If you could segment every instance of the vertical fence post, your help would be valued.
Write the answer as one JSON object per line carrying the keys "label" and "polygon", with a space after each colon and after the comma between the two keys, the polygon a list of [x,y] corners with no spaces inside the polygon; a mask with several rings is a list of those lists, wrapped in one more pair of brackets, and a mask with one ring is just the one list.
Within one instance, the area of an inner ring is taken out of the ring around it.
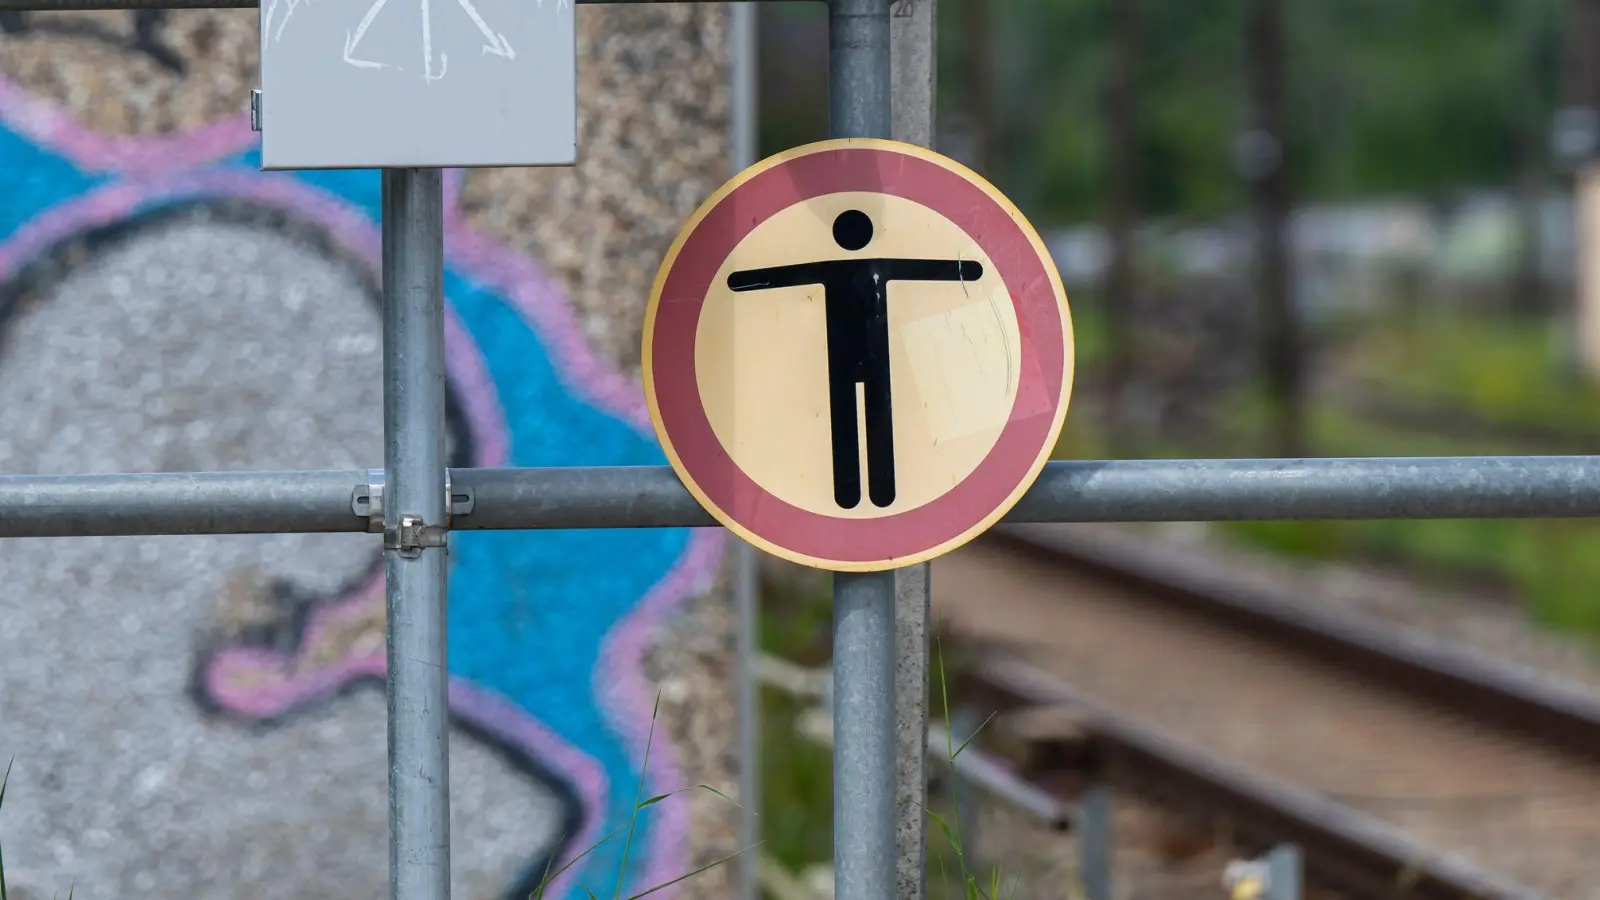
{"label": "vertical fence post", "polygon": [[1111,791],[1107,786],[1098,785],[1088,789],[1080,799],[1076,824],[1078,828],[1079,870],[1085,897],[1089,900],[1112,900],[1113,808]]}
{"label": "vertical fence post", "polygon": [[[924,564],[897,571],[895,701],[897,726],[897,900],[921,900],[926,894],[926,842],[927,752],[931,565]],[[937,0],[895,0],[892,10],[891,37],[891,107],[893,139],[933,149],[936,131],[935,101],[937,86]]]}
{"label": "vertical fence post", "polygon": [[[760,688],[755,679],[754,662],[759,649],[759,556],[756,548],[738,537],[730,536],[734,546],[735,570],[735,598],[738,627],[737,639],[740,764],[740,833],[737,888],[739,900],[760,900],[760,852],[755,849],[761,835],[759,811],[761,805],[760,752],[761,724]],[[758,53],[757,6],[750,3],[728,3],[731,56],[730,57],[730,158],[734,175],[753,164],[758,159]]]}
{"label": "vertical fence post", "polygon": [[[881,900],[893,896],[895,877],[895,754],[894,655],[895,573],[887,572],[834,574],[834,847],[836,900]],[[830,131],[833,137],[890,137],[890,0],[831,0],[829,5]]]}
{"label": "vertical fence post", "polygon": [[442,171],[435,169],[395,169],[382,172],[383,335],[385,466],[384,540],[386,564],[387,620],[390,885],[391,900],[445,900],[450,890],[447,673],[445,625],[447,550],[444,450],[445,402],[442,281],[443,229]]}
{"label": "vertical fence post", "polygon": [[734,541],[736,602],[738,619],[737,648],[739,675],[738,694],[739,710],[740,774],[739,797],[741,806],[739,831],[738,894],[740,900],[761,900],[760,876],[761,854],[756,848],[761,839],[760,811],[761,807],[761,720],[760,687],[755,675],[755,660],[759,652],[760,599],[758,549],[735,536]]}
{"label": "vertical fence post", "polygon": [[836,900],[879,900],[892,896],[895,877],[895,727],[893,693],[893,652],[894,572],[834,575],[834,768],[833,803]]}
{"label": "vertical fence post", "polygon": [[1267,900],[1301,900],[1302,888],[1302,869],[1301,854],[1298,846],[1293,844],[1279,844],[1267,855]]}
{"label": "vertical fence post", "polygon": [[895,634],[896,800],[896,900],[922,900],[926,893],[926,805],[928,781],[927,762],[928,723],[930,586],[931,566],[926,563],[897,570],[894,621]]}

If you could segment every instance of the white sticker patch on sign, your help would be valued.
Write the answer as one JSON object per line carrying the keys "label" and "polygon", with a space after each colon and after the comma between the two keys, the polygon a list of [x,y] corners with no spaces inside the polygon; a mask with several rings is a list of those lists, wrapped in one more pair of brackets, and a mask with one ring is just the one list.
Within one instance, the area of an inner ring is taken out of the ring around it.
{"label": "white sticker patch on sign", "polygon": [[1011,301],[1001,291],[995,294],[949,310],[912,319],[898,329],[918,394],[925,408],[928,427],[936,444],[1003,427],[1009,418],[1018,383],[1018,349],[1000,311]]}

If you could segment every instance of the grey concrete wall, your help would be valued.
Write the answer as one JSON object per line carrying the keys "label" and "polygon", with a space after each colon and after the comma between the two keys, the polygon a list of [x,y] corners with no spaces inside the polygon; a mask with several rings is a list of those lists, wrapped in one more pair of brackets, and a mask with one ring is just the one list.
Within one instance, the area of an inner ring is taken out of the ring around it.
{"label": "grey concrete wall", "polygon": [[[255,12],[12,14],[0,19],[0,471],[28,473],[381,466],[376,172],[259,173],[244,109],[257,66]],[[217,897],[386,896],[382,595],[379,545],[373,535],[10,541],[0,548],[0,760],[16,759],[0,827],[13,897]],[[446,269],[453,465],[639,464],[660,462],[636,381],[642,312],[656,265],[680,223],[728,173],[725,13],[719,5],[580,8],[580,165],[570,170],[476,170],[449,178]],[[646,796],[705,781],[733,792],[732,618],[721,582],[721,535],[685,531],[458,535],[452,549],[450,644],[456,897],[522,897],[550,859],[562,860],[626,822],[642,778]],[[732,809],[707,794],[658,803],[641,822],[628,865],[638,890],[732,851]],[[550,898],[614,891],[622,838],[574,868]],[[654,896],[719,896],[726,881],[716,874]],[[656,691],[663,699],[648,773],[641,772]]]}

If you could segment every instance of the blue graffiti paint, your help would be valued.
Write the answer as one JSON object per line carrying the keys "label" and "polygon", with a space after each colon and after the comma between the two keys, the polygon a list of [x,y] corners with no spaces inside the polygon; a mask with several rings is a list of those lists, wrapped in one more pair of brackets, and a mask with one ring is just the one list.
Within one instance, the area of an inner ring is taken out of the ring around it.
{"label": "blue graffiti paint", "polygon": [[[463,532],[454,537],[449,611],[451,673],[484,691],[493,692],[547,726],[600,766],[609,786],[604,809],[584,811],[600,818],[599,834],[627,827],[641,773],[629,747],[609,723],[596,695],[596,668],[604,639],[683,558],[689,542],[688,530],[616,530],[616,531],[513,533]],[[446,264],[445,290],[462,324],[481,350],[506,418],[511,464],[517,466],[656,465],[665,461],[655,442],[615,415],[577,397],[565,384],[546,342],[507,299]],[[0,239],[54,207],[109,184],[111,176],[85,174],[67,160],[0,124]],[[370,170],[259,174],[255,151],[219,163],[219,166],[258,173],[258,177],[293,177],[359,208],[376,223],[379,213],[379,177]],[[582,880],[599,894],[614,884],[622,850],[620,838],[581,863]],[[630,855],[630,871],[642,870],[654,825],[648,815],[641,818]],[[575,886],[566,897],[583,895]]]}

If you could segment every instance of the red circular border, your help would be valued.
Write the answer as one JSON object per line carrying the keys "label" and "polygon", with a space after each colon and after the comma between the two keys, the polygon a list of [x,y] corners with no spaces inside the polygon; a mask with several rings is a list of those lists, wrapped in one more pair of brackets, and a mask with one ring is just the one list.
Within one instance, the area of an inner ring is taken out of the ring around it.
{"label": "red circular border", "polygon": [[[729,193],[705,216],[680,248],[659,294],[652,336],[652,377],[660,424],[687,474],[711,503],[760,538],[804,556],[853,563],[911,557],[957,538],[989,516],[1029,475],[1048,441],[1063,399],[1065,322],[1054,282],[1027,233],[982,187],[926,158],[879,148],[829,149],[790,159],[761,172]],[[923,506],[890,516],[864,519],[826,517],[794,506],[763,489],[736,464],[716,436],[703,408],[695,364],[695,347],[700,313],[712,282],[724,261],[757,225],[797,202],[838,192],[882,192],[922,204],[949,219],[984,247],[1011,292],[1021,334],[1023,379],[1038,371],[1049,403],[1045,412],[1019,416],[1018,403],[992,450],[972,473],[947,493]]]}

